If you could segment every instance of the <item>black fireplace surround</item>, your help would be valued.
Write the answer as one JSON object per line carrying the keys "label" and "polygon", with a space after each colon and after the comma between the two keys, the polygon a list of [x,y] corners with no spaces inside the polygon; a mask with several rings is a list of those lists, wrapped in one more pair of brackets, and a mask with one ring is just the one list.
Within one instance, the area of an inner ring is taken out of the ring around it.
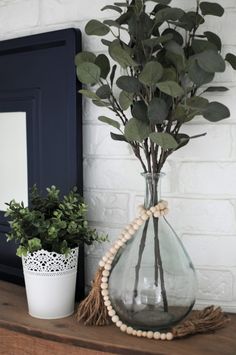
{"label": "black fireplace surround", "polygon": [[[77,93],[79,89],[75,71],[74,60],[75,55],[81,48],[81,36],[79,30],[67,29],[8,40],[0,42],[0,112],[26,112],[27,148],[28,184],[29,188],[36,184],[43,191],[47,186],[56,185],[64,195],[74,186],[78,187],[80,193],[82,193],[82,130],[81,99]],[[17,246],[12,242],[6,242],[5,233],[9,231],[9,226],[3,211],[0,211],[0,279],[16,283],[23,284],[23,277],[21,259],[15,255]],[[77,281],[77,298],[83,297],[84,283],[83,248],[80,248],[78,280]],[[7,152],[0,152],[0,154],[6,154],[7,160]]]}

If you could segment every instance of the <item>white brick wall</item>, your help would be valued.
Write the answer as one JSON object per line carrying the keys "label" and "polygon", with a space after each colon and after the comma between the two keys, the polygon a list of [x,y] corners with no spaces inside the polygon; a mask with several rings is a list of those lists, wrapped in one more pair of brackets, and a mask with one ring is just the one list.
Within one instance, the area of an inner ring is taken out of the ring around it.
{"label": "white brick wall", "polygon": [[[195,264],[199,279],[199,291],[197,305],[220,304],[227,310],[236,311],[236,99],[236,74],[229,66],[225,74],[216,77],[216,81],[231,88],[229,92],[214,95],[210,97],[225,103],[231,109],[231,118],[216,125],[199,119],[185,127],[184,131],[193,135],[198,133],[207,132],[207,136],[193,141],[185,148],[170,157],[165,169],[169,175],[166,180],[163,190],[171,205],[170,221],[179,234]],[[120,229],[126,223],[134,216],[136,204],[142,201],[143,184],[142,179],[138,176],[139,168],[129,149],[125,144],[111,141],[108,128],[96,120],[97,116],[104,113],[104,109],[95,107],[89,101],[84,101],[84,185],[86,199],[90,206],[89,217],[92,224],[102,231],[108,232],[110,240],[114,240]],[[36,33],[71,27],[78,27],[83,31],[86,21],[92,17],[101,19],[111,16],[112,12],[100,12],[100,8],[112,2],[108,0],[0,0],[0,40]],[[224,41],[223,52],[232,51],[236,53],[235,23],[236,19],[236,0],[218,0],[226,9],[226,15],[221,19],[210,19],[208,28],[220,33]],[[86,259],[87,263],[86,274],[87,284],[89,285],[101,254],[109,246],[104,244],[97,248],[93,247],[88,250]],[[100,52],[104,50],[97,38],[83,37],[83,49]],[[173,5],[178,6],[184,4],[189,8],[194,6],[196,0],[173,0]]]}

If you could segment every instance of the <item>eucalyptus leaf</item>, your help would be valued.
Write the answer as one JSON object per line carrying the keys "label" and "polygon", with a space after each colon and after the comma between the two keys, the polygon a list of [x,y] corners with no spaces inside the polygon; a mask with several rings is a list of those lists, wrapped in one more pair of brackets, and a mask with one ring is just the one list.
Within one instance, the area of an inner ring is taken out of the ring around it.
{"label": "eucalyptus leaf", "polygon": [[100,78],[106,79],[108,74],[109,74],[110,70],[110,64],[109,60],[106,55],[102,54],[101,54],[97,56],[95,60],[95,64],[100,68],[101,72],[100,76],[102,77]]}
{"label": "eucalyptus leaf", "polygon": [[176,68],[179,73],[180,73],[185,70],[186,64],[185,59],[185,55],[183,49],[179,44],[174,41],[171,41],[167,43],[165,47],[166,51],[166,58],[172,62],[172,63]]}
{"label": "eucalyptus leaf", "polygon": [[117,12],[122,13],[122,9],[120,7],[113,5],[108,5],[104,6],[101,10],[101,11],[108,10],[113,10]]}
{"label": "eucalyptus leaf", "polygon": [[86,51],[78,53],[75,57],[75,65],[78,66],[82,63],[85,62],[89,62],[94,63],[96,59],[96,55],[94,53]]}
{"label": "eucalyptus leaf", "polygon": [[183,38],[181,34],[175,30],[170,28],[168,28],[163,32],[161,37],[165,37],[167,35],[171,35],[173,40],[177,43],[182,46],[184,42]]}
{"label": "eucalyptus leaf", "polygon": [[80,89],[82,90],[79,90],[79,93],[86,97],[94,100],[99,100],[100,98],[96,95],[97,94],[89,90],[84,89]]}
{"label": "eucalyptus leaf", "polygon": [[175,136],[177,137],[175,137],[178,144],[178,147],[174,150],[177,150],[183,147],[189,143],[190,139],[190,137],[186,134],[185,134],[180,133]]}
{"label": "eucalyptus leaf", "polygon": [[119,97],[119,103],[121,107],[124,111],[128,109],[131,105],[133,101],[133,94],[131,93],[129,93],[125,91],[121,91]]}
{"label": "eucalyptus leaf", "polygon": [[160,44],[170,41],[173,37],[174,36],[170,33],[167,33],[167,34],[157,37],[147,39],[142,41],[143,45],[148,47],[153,48],[159,45]]}
{"label": "eucalyptus leaf", "polygon": [[150,129],[149,125],[143,121],[139,120],[135,118],[131,118],[127,123],[125,126],[125,136],[128,141],[136,141],[142,143],[149,135],[151,130]]}
{"label": "eucalyptus leaf", "polygon": [[200,7],[201,11],[204,16],[207,15],[211,15],[221,17],[224,13],[224,8],[220,5],[218,3],[206,2],[200,2]]}
{"label": "eucalyptus leaf", "polygon": [[216,46],[219,51],[221,51],[222,45],[221,38],[220,40],[219,36],[214,33],[210,31],[205,31],[204,34],[208,40],[208,41],[212,43]]}
{"label": "eucalyptus leaf", "polygon": [[124,135],[120,134],[116,134],[112,132],[110,134],[112,139],[118,141],[122,141],[127,143],[127,140]]}
{"label": "eucalyptus leaf", "polygon": [[117,79],[116,83],[119,88],[127,92],[132,93],[138,93],[141,87],[141,85],[138,79],[134,77],[128,76],[122,76]]}
{"label": "eucalyptus leaf", "polygon": [[173,68],[164,68],[162,77],[162,81],[176,81],[177,79],[177,74],[175,69]]}
{"label": "eucalyptus leaf", "polygon": [[212,122],[216,122],[227,118],[230,117],[230,112],[228,108],[224,105],[218,102],[211,102],[206,108],[203,113],[203,117]]}
{"label": "eucalyptus leaf", "polygon": [[147,108],[146,104],[142,101],[138,101],[136,102],[135,102],[132,108],[131,112],[133,117],[140,120],[145,121],[147,122],[148,118],[147,117]]}
{"label": "eucalyptus leaf", "polygon": [[204,23],[205,21],[203,17],[199,14],[195,14],[197,13],[193,11],[188,11],[190,12],[185,13],[178,22],[169,22],[176,26],[182,28],[186,29],[185,30],[191,31],[196,27],[194,26],[199,26],[199,25]]}
{"label": "eucalyptus leaf", "polygon": [[224,92],[230,90],[226,87],[222,86],[212,86],[208,87],[205,91],[204,89],[204,92]]}
{"label": "eucalyptus leaf", "polygon": [[112,119],[105,116],[99,116],[98,119],[100,121],[114,127],[115,128],[120,129],[120,123]]}
{"label": "eucalyptus leaf", "polygon": [[144,0],[144,2],[146,2],[150,1],[164,5],[166,5],[170,4],[172,0]]}
{"label": "eucalyptus leaf", "polygon": [[217,51],[217,48],[214,43],[211,42],[207,40],[203,40],[195,39],[192,42],[192,48],[195,53],[200,53],[206,50],[213,50]]}
{"label": "eucalyptus leaf", "polygon": [[209,105],[209,101],[207,99],[200,96],[196,96],[189,98],[186,100],[186,104],[192,108],[200,113]]}
{"label": "eucalyptus leaf", "polygon": [[171,134],[167,133],[152,132],[149,136],[152,142],[153,142],[161,147],[166,151],[170,149],[176,149],[178,146],[178,144],[174,137]]}
{"label": "eucalyptus leaf", "polygon": [[96,92],[96,95],[101,99],[105,99],[109,98],[111,94],[111,90],[109,85],[105,84],[107,85],[103,85],[98,88]]}
{"label": "eucalyptus leaf", "polygon": [[100,99],[98,100],[94,100],[92,101],[94,105],[95,104],[96,106],[103,107],[109,107],[110,105],[110,103],[105,101],[103,101]]}
{"label": "eucalyptus leaf", "polygon": [[106,25],[110,27],[113,27],[120,28],[121,26],[119,23],[114,20],[105,20],[102,22]]}
{"label": "eucalyptus leaf", "polygon": [[101,71],[99,67],[93,63],[87,62],[83,62],[85,63],[81,63],[77,68],[77,74],[78,78],[82,83],[87,84],[95,84],[99,81],[100,77]]}
{"label": "eucalyptus leaf", "polygon": [[184,94],[184,90],[181,88],[179,84],[174,81],[164,81],[166,82],[161,82],[157,84],[157,86],[161,92],[162,92],[170,96],[174,97],[178,97],[183,95]]}
{"label": "eucalyptus leaf", "polygon": [[110,77],[111,86],[113,86],[114,79],[117,67],[117,65],[113,65],[111,72]]}
{"label": "eucalyptus leaf", "polygon": [[168,111],[168,107],[166,103],[163,99],[155,97],[155,98],[152,99],[148,107],[148,116],[151,123],[156,124],[162,124],[165,119],[167,118],[169,110]]}
{"label": "eucalyptus leaf", "polygon": [[110,31],[109,27],[100,22],[101,21],[95,20],[91,20],[86,24],[85,29],[85,31],[87,35],[90,35],[103,36],[109,33]]}
{"label": "eucalyptus leaf", "polygon": [[108,40],[104,39],[101,39],[102,44],[108,47],[109,47],[112,42]]}
{"label": "eucalyptus leaf", "polygon": [[153,61],[149,61],[144,67],[142,71],[139,76],[139,81],[143,83],[144,85],[151,86],[155,85],[161,78],[163,73],[163,68],[161,64],[157,62]]}
{"label": "eucalyptus leaf", "polygon": [[199,87],[210,82],[214,79],[214,73],[211,73],[207,72],[200,67],[196,59],[192,59],[190,58],[188,65],[188,75],[189,77],[196,86]]}
{"label": "eucalyptus leaf", "polygon": [[225,70],[225,62],[223,58],[222,58],[220,54],[213,50],[207,50],[203,52],[196,55],[195,58],[196,58],[199,65],[204,71],[211,73],[220,72],[224,72]]}
{"label": "eucalyptus leaf", "polygon": [[229,62],[233,69],[236,70],[236,56],[233,54],[232,53],[228,53],[226,56],[225,60]]}
{"label": "eucalyptus leaf", "polygon": [[109,46],[109,53],[113,60],[117,62],[121,65],[121,67],[125,69],[126,68],[129,66],[133,66],[133,67],[137,65],[131,57],[128,51],[128,50],[123,48],[118,40],[114,40]]}
{"label": "eucalyptus leaf", "polygon": [[156,13],[155,18],[156,23],[162,23],[162,22],[171,20],[174,21],[179,20],[185,13],[182,9],[173,7],[168,7],[166,8],[165,8]]}

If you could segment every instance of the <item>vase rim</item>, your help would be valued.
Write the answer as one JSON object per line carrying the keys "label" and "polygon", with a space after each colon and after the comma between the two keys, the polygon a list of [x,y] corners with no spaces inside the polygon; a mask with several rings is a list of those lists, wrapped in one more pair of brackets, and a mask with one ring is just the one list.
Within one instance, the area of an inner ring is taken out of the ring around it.
{"label": "vase rim", "polygon": [[141,176],[143,176],[145,178],[161,178],[167,175],[165,174],[167,173],[162,172],[158,173],[147,173],[143,172],[142,174],[141,172]]}

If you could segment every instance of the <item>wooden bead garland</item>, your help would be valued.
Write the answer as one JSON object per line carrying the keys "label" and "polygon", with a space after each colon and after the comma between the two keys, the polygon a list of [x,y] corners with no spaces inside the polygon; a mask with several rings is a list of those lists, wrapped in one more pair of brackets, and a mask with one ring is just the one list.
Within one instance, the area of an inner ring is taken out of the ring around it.
{"label": "wooden bead garland", "polygon": [[105,306],[112,321],[121,331],[133,336],[142,337],[146,337],[147,339],[164,340],[172,340],[174,336],[172,332],[162,333],[158,332],[137,330],[123,323],[119,318],[112,306],[109,297],[108,284],[110,272],[112,266],[111,265],[117,253],[120,248],[124,247],[127,241],[131,239],[136,232],[143,224],[146,221],[152,216],[158,218],[165,215],[169,212],[168,205],[167,201],[160,201],[156,206],[152,206],[150,209],[146,210],[143,205],[139,206],[139,212],[140,216],[134,219],[132,223],[126,226],[116,241],[102,259],[99,263],[99,267],[103,268],[102,275],[101,286],[101,293],[103,297]]}

